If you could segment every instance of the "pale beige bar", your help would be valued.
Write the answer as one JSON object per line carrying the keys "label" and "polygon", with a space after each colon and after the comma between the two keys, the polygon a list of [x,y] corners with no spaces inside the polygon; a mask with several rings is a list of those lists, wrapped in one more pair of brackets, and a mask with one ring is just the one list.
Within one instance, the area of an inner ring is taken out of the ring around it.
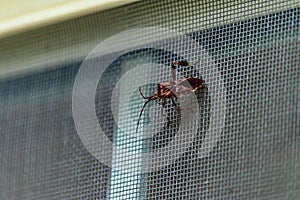
{"label": "pale beige bar", "polygon": [[7,36],[34,29],[79,17],[89,14],[109,9],[138,1],[136,0],[70,0],[50,1],[30,0],[25,3],[19,0],[12,1],[8,0],[0,1],[0,38]]}

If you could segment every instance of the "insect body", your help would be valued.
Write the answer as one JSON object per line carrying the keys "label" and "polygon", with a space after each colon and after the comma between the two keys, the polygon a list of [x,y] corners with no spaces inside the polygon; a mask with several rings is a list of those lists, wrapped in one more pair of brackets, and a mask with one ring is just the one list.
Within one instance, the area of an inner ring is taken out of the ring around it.
{"label": "insect body", "polygon": [[186,61],[179,61],[181,62],[176,62],[172,63],[172,75],[174,80],[175,81],[158,83],[157,86],[156,93],[148,97],[145,97],[142,92],[141,87],[139,87],[139,90],[141,97],[147,100],[144,104],[140,112],[138,119],[136,130],[137,133],[141,117],[145,107],[148,103],[157,99],[162,100],[162,106],[165,107],[167,98],[168,99],[170,99],[177,110],[180,110],[180,107],[176,104],[174,99],[193,93],[200,90],[205,87],[203,79],[195,78],[192,77],[175,80],[176,78],[176,65],[181,66],[191,66],[192,68],[192,65]]}

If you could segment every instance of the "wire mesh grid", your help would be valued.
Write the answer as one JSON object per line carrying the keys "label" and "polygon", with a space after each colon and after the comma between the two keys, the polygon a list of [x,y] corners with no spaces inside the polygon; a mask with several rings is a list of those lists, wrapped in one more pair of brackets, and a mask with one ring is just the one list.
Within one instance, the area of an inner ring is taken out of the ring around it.
{"label": "wire mesh grid", "polygon": [[[62,24],[75,32],[79,32],[77,25],[86,21],[92,23],[85,28],[91,29],[94,23],[106,24],[106,30],[123,31],[129,27],[152,26],[159,26],[183,32],[187,37],[191,38],[208,53],[213,61],[214,69],[204,61],[205,67],[198,69],[197,49],[186,49],[187,41],[182,40],[166,43],[165,48],[142,48],[124,53],[108,65],[97,83],[94,105],[97,122],[110,143],[102,144],[87,134],[87,141],[106,162],[102,162],[89,151],[78,132],[72,114],[72,93],[74,89],[74,83],[82,65],[81,55],[65,64],[58,64],[56,68],[1,80],[1,130],[0,199],[295,199],[299,198],[299,141],[299,94],[300,90],[299,51],[299,9],[296,1],[223,2],[189,1],[145,1],[114,9]],[[171,98],[167,98],[165,106],[161,98],[147,104],[138,125],[138,117],[144,104],[147,100],[142,98],[137,87],[133,90],[128,90],[135,81],[149,76],[149,83],[139,85],[144,95],[148,97],[158,92],[157,84],[195,77],[202,80],[208,85],[195,93],[176,98],[174,105]],[[216,143],[207,156],[198,156],[211,129],[213,133],[220,129],[222,133],[216,138]],[[98,26],[93,27],[97,30],[88,35],[93,38],[78,40],[82,45],[93,39],[98,42],[100,37],[105,37],[105,31]],[[223,127],[213,127],[211,120],[215,114],[222,111],[226,113]],[[186,66],[176,67],[176,78],[172,77],[172,62],[185,60],[187,56],[194,67]],[[93,125],[90,116],[82,114],[87,123],[82,125],[87,133],[92,133]],[[215,94],[211,83],[214,81],[226,88],[225,92]],[[65,46],[72,48],[63,52],[63,58],[75,51],[79,51],[70,43]],[[60,45],[59,41],[68,41],[64,38],[60,38],[57,43],[47,49],[51,55],[51,49]],[[32,61],[47,62],[41,53]],[[170,49],[177,47],[185,56],[174,54]],[[133,81],[116,87],[125,77]],[[114,28],[103,19],[109,20],[110,16],[114,17]],[[225,110],[220,106],[223,101],[219,95],[223,95],[226,102]],[[88,90],[91,80],[87,78],[84,90]],[[80,111],[89,110],[88,105],[83,103]],[[220,74],[220,80],[210,79],[216,74]],[[165,155],[158,159],[154,158],[155,153]],[[138,36],[132,43],[138,42],[144,36]],[[96,58],[90,62],[99,63],[102,59]],[[183,135],[182,140],[178,139],[181,132],[188,133]],[[37,36],[29,32],[24,37]],[[170,151],[169,146],[176,146],[176,150]],[[81,102],[87,101],[83,92]],[[128,95],[128,101],[124,103],[124,95]],[[59,54],[59,50],[53,51],[53,56]],[[23,55],[30,54],[30,47]],[[35,39],[29,41],[35,46]],[[99,144],[105,147],[100,151]],[[126,10],[127,15],[120,14]],[[96,73],[89,68],[91,74]]]}

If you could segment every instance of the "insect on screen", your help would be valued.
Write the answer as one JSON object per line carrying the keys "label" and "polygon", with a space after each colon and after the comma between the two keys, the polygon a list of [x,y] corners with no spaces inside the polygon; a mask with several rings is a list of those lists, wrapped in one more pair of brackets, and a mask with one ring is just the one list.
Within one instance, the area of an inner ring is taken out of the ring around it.
{"label": "insect on screen", "polygon": [[[299,199],[300,153],[299,143],[300,100],[299,35],[300,13],[298,1],[245,1],[241,2],[213,1],[147,1],[136,2],[57,24],[0,39],[1,62],[0,87],[1,94],[0,125],[0,199],[204,199]],[[9,68],[16,67],[14,72]]]}

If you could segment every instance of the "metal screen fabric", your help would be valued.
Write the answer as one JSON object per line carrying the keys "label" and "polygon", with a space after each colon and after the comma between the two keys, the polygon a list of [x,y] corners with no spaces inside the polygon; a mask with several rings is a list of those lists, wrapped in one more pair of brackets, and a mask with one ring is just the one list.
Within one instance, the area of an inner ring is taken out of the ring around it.
{"label": "metal screen fabric", "polygon": [[[0,40],[2,68],[20,66],[20,70],[10,75],[0,76],[0,199],[190,199],[299,199],[300,171],[300,79],[299,32],[300,16],[299,1],[142,1],[6,38]],[[158,92],[167,92],[156,88],[167,83],[174,87],[173,96],[157,98]],[[192,90],[196,83],[179,87],[178,80],[186,80],[192,77],[203,82],[200,89]],[[174,75],[171,63],[185,60],[191,64],[187,66],[176,66]],[[138,88],[147,97],[153,95],[157,99],[146,104],[141,114],[142,107],[149,98],[143,99]],[[186,87],[189,93],[182,92]]]}

